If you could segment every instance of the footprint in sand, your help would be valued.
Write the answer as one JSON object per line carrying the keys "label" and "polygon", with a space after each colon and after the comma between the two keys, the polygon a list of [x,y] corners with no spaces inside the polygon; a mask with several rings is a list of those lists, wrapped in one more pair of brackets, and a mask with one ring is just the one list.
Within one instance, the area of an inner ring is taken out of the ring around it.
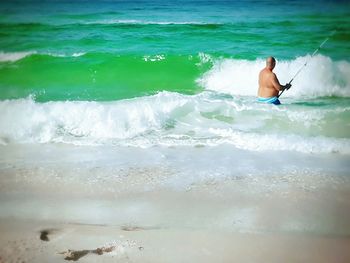
{"label": "footprint in sand", "polygon": [[114,246],[111,246],[107,247],[103,247],[92,250],[70,250],[58,253],[64,255],[64,259],[70,261],[77,261],[81,258],[89,254],[92,254],[103,255],[103,253],[107,253],[111,252],[117,248]]}
{"label": "footprint in sand", "polygon": [[50,241],[49,236],[50,235],[59,230],[57,229],[44,229],[40,231],[40,237],[39,235],[40,240],[44,241],[48,241],[46,242]]}

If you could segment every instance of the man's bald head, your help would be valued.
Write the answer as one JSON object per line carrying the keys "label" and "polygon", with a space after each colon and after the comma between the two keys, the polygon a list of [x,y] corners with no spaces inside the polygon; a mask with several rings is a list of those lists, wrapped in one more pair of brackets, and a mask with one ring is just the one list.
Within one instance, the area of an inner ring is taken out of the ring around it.
{"label": "man's bald head", "polygon": [[266,67],[270,69],[271,71],[275,66],[276,61],[275,58],[270,56],[270,58],[269,56],[266,60]]}

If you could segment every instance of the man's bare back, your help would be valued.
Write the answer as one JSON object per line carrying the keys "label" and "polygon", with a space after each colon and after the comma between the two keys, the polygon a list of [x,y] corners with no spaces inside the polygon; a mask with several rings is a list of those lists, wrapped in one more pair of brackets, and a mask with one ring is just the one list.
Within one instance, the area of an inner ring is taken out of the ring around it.
{"label": "man's bare back", "polygon": [[265,98],[269,98],[278,96],[279,92],[286,88],[288,84],[284,86],[280,84],[275,74],[272,72],[275,66],[275,59],[272,57],[268,57],[266,61],[266,67],[260,71],[259,78],[259,82],[258,97]]}

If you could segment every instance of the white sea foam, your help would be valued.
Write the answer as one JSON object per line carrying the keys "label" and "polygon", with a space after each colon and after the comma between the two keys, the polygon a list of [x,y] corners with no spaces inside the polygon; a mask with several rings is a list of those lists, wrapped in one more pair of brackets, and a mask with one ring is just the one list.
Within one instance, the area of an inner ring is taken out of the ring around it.
{"label": "white sea foam", "polygon": [[32,98],[0,101],[0,138],[1,144],[15,143],[51,143],[60,142],[81,145],[109,144],[148,147],[156,145],[175,146],[179,145],[202,146],[211,146],[223,144],[231,144],[238,148],[255,151],[283,150],[310,153],[333,153],[350,154],[350,135],[342,118],[346,118],[350,111],[350,107],[320,108],[307,108],[300,106],[289,107],[285,106],[261,105],[257,103],[251,98],[239,99],[223,97],[216,93],[206,92],[192,96],[181,95],[177,93],[162,92],[157,95],[114,102],[58,102],[36,103]]}
{"label": "white sea foam", "polygon": [[146,55],[148,56],[144,56],[143,59],[143,60],[147,62],[148,61],[154,62],[155,61],[160,61],[165,59],[165,56],[163,55],[156,55],[152,56]]}
{"label": "white sea foam", "polygon": [[46,52],[48,53],[43,52],[45,53],[40,53],[38,54],[48,55],[54,57],[78,57],[82,56],[86,54],[86,52],[82,52],[68,53],[60,53]]}
{"label": "white sea foam", "polygon": [[12,62],[17,61],[23,58],[31,55],[36,53],[35,51],[31,51],[13,52],[6,52],[0,51],[0,62],[5,62],[10,61]]}
{"label": "white sea foam", "polygon": [[0,62],[14,62],[22,59],[28,56],[34,55],[35,54],[48,55],[54,57],[78,57],[82,56],[86,54],[86,52],[81,52],[67,53],[63,53],[43,52],[32,51],[12,52],[4,52],[0,51]]}
{"label": "white sea foam", "polygon": [[[291,61],[278,61],[274,71],[282,84],[289,82],[299,69],[303,67],[302,71],[297,76],[292,83],[292,88],[284,93],[283,97],[302,97],[339,96],[350,97],[350,63],[346,61],[333,61],[328,57],[322,55],[318,55],[310,59],[311,56],[299,57]],[[265,61],[261,59],[255,61],[228,59],[219,59],[214,62],[213,68],[198,79],[197,82],[206,89],[235,95],[250,96],[256,96],[258,83],[258,75],[260,70],[265,67]],[[308,61],[306,68],[302,66]]]}
{"label": "white sea foam", "polygon": [[71,55],[74,57],[78,57],[82,56],[86,54],[86,52],[76,52]]}
{"label": "white sea foam", "polygon": [[307,153],[339,153],[350,154],[350,139],[339,139],[329,138],[322,136],[305,138],[305,137],[298,135],[289,135],[271,134],[249,133],[245,133],[229,129],[212,129],[213,134],[217,134],[227,142],[234,145],[238,148],[243,149],[257,151],[265,151],[274,150],[293,151]]}

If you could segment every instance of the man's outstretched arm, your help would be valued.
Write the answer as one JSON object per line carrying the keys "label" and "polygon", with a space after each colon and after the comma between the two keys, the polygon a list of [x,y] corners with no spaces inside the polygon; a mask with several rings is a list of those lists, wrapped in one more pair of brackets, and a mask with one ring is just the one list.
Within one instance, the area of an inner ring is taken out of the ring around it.
{"label": "man's outstretched arm", "polygon": [[273,74],[273,82],[272,80],[274,88],[279,91],[282,91],[286,89],[288,90],[292,85],[289,83],[288,83],[285,85],[281,85],[278,80],[275,74]]}
{"label": "man's outstretched arm", "polygon": [[281,85],[278,80],[275,74],[272,74],[272,83],[274,88],[278,91],[283,91],[285,88],[285,86]]}

